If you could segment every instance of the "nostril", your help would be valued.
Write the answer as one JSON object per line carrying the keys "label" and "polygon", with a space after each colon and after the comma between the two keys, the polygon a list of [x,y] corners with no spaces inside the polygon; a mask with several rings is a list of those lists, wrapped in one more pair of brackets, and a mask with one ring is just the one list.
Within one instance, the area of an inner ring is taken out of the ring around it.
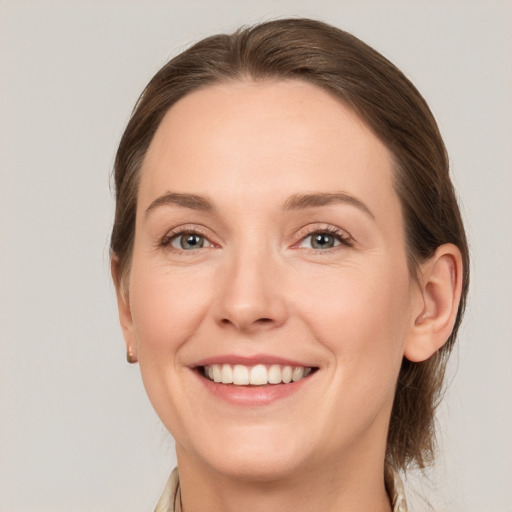
{"label": "nostril", "polygon": [[[256,319],[252,323],[252,325],[259,325],[263,326],[264,325],[272,324],[274,321],[273,319],[265,317],[264,317]],[[224,318],[220,320],[221,324],[226,325],[233,325],[237,326],[237,324],[228,318]]]}
{"label": "nostril", "polygon": [[271,323],[272,321],[272,319],[268,318],[261,318],[257,320],[256,319],[256,323],[266,324],[267,323]]}

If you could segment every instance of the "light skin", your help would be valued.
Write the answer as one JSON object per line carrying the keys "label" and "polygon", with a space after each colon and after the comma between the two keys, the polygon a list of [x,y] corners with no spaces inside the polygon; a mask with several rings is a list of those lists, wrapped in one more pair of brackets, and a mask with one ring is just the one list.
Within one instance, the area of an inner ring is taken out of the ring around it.
{"label": "light skin", "polygon": [[[122,291],[120,273],[115,256],[112,262],[122,327],[127,347],[139,361],[144,384],[154,408],[175,439],[184,512],[215,511],[390,511],[390,503],[384,487],[383,470],[387,430],[397,377],[403,356],[417,362],[428,358],[447,340],[454,322],[461,290],[461,259],[458,249],[449,244],[439,247],[431,259],[422,264],[416,280],[408,270],[401,205],[392,184],[393,166],[389,151],[351,110],[314,85],[296,81],[241,82],[211,86],[187,95],[169,110],[157,131],[142,165],[133,256],[126,290]],[[290,359],[315,369],[292,394],[260,404],[236,404],[218,397],[205,385],[196,365],[206,358],[260,356]]]}

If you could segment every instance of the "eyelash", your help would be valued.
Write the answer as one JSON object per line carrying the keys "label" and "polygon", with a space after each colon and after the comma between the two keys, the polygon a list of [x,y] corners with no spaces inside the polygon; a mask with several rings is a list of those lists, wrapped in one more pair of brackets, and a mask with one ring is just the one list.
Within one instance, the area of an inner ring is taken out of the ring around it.
{"label": "eyelash", "polygon": [[[326,226],[309,228],[307,232],[302,234],[298,243],[294,244],[292,248],[300,248],[302,243],[315,235],[327,235],[333,237],[340,244],[329,248],[321,249],[316,249],[312,247],[303,247],[317,253],[329,253],[336,250],[341,246],[350,247],[354,246],[354,239],[344,231],[332,226]],[[188,235],[196,235],[206,240],[211,246],[215,246],[203,232],[196,228],[180,228],[169,232],[159,241],[158,246],[179,254],[184,253],[194,254],[202,248],[188,250],[175,248],[171,245],[173,241],[180,237]]]}

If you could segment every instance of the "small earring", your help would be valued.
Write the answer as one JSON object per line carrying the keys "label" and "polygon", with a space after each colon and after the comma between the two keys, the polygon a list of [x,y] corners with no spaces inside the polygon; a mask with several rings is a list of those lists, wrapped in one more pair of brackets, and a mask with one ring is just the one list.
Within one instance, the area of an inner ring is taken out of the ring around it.
{"label": "small earring", "polygon": [[137,357],[133,354],[130,348],[128,350],[127,348],[126,358],[128,363],[133,364],[138,362],[138,361]]}

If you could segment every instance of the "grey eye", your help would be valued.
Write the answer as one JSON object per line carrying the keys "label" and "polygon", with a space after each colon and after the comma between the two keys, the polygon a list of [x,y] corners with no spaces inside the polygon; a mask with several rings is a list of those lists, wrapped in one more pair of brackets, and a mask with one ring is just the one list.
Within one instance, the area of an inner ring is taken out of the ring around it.
{"label": "grey eye", "polygon": [[341,243],[338,237],[334,235],[328,233],[322,232],[316,232],[304,238],[303,242],[301,243],[301,247],[308,247],[321,250],[324,249],[329,249],[339,245]]}
{"label": "grey eye", "polygon": [[174,248],[184,250],[191,250],[203,248],[204,246],[208,244],[207,240],[203,236],[193,233],[186,233],[176,237],[172,240],[171,244]]}

